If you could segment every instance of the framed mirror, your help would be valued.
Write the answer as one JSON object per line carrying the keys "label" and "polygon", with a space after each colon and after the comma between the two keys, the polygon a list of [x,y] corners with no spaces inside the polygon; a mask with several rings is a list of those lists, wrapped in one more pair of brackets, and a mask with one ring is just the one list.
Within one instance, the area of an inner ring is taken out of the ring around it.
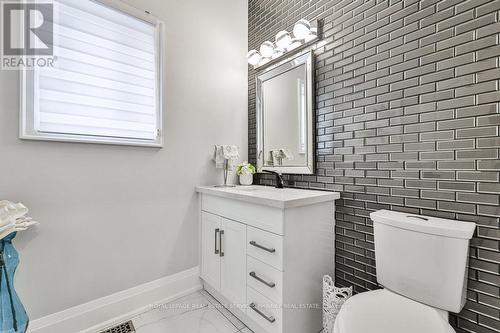
{"label": "framed mirror", "polygon": [[311,49],[300,53],[261,71],[257,74],[256,91],[257,123],[257,166],[259,172],[265,169],[282,173],[299,174],[314,174],[314,82],[313,53]]}

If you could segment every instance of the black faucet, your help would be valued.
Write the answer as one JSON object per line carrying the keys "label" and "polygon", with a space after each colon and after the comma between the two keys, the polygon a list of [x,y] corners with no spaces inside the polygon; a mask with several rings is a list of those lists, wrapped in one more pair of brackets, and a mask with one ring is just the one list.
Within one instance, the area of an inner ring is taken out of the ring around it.
{"label": "black faucet", "polygon": [[281,174],[277,172],[269,170],[263,170],[261,171],[265,173],[274,174],[276,177],[276,185],[275,187],[279,189],[283,189],[284,187],[284,181]]}

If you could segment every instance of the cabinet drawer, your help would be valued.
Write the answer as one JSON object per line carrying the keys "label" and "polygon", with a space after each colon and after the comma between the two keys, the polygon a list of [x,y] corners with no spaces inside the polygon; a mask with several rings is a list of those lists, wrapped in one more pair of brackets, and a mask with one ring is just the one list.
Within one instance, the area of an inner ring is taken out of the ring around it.
{"label": "cabinet drawer", "polygon": [[247,254],[281,271],[283,270],[283,237],[261,230],[247,226]]}
{"label": "cabinet drawer", "polygon": [[268,299],[250,287],[247,287],[247,316],[254,321],[268,333],[282,333],[282,310],[281,305]]}
{"label": "cabinet drawer", "polygon": [[202,210],[214,214],[249,225],[281,235],[283,235],[283,210],[277,208],[259,205],[241,201],[224,198],[203,194],[202,199]]}
{"label": "cabinet drawer", "polygon": [[258,260],[248,256],[247,259],[247,286],[251,287],[274,302],[281,303],[282,301],[283,272],[280,271]]}

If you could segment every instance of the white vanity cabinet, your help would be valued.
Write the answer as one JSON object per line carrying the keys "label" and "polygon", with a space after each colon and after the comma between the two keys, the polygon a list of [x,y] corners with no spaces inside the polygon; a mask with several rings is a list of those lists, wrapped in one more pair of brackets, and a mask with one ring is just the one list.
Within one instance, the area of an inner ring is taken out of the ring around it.
{"label": "white vanity cabinet", "polygon": [[339,193],[293,189],[277,189],[270,187],[252,186],[231,188],[197,187],[200,205],[201,255],[201,277],[207,290],[256,333],[302,333],[317,332],[321,329],[322,277],[326,274],[334,274],[334,201],[340,197]]}

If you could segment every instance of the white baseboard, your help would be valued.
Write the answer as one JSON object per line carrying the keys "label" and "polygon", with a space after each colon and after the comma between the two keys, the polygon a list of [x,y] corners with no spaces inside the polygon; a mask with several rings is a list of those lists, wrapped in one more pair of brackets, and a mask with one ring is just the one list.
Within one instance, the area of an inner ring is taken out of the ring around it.
{"label": "white baseboard", "polygon": [[196,291],[202,289],[199,273],[199,267],[195,267],[188,270],[150,282],[98,299],[31,321],[27,333],[95,333],[113,326],[129,319],[152,308],[153,306],[166,303]]}

